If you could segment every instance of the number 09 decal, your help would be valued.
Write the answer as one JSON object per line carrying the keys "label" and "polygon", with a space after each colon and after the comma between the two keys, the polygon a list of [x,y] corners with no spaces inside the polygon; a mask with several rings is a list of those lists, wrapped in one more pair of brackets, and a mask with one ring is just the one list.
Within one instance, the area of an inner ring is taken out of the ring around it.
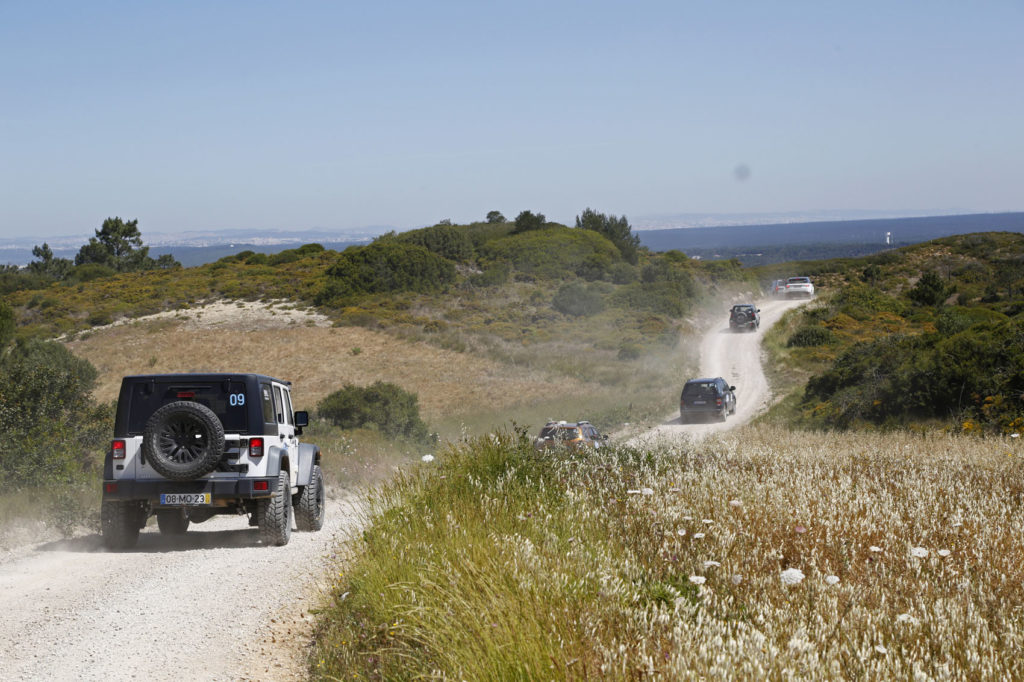
{"label": "number 09 decal", "polygon": [[229,404],[232,406],[245,406],[245,393],[234,393],[229,395]]}

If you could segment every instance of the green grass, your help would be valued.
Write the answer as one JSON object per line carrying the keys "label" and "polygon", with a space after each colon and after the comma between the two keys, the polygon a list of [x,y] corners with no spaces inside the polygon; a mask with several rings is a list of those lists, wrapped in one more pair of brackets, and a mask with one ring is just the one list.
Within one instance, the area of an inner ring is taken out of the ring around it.
{"label": "green grass", "polygon": [[[1022,497],[1024,490],[1018,459],[1024,452],[1018,441],[906,432],[883,434],[809,434],[763,425],[689,445],[642,451],[627,449],[536,455],[522,433],[512,431],[450,447],[435,462],[410,469],[375,492],[365,532],[349,544],[319,615],[309,667],[314,679],[693,679],[721,676],[756,679],[822,678],[901,679],[909,678],[1016,679],[1023,675],[1021,617]],[[801,582],[786,586],[783,571],[800,570]]]}

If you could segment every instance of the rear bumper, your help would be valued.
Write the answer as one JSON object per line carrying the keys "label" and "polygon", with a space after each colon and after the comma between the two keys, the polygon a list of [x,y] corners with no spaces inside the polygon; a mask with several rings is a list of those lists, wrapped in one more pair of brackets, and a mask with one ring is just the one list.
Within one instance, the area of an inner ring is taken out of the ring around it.
{"label": "rear bumper", "polygon": [[[103,485],[103,500],[135,500],[159,503],[160,494],[171,493],[210,493],[213,500],[257,499],[270,497],[277,490],[278,484],[277,476],[272,478],[249,478],[234,480],[203,479],[191,481],[143,480],[104,480]],[[266,485],[266,490],[256,490],[256,482]]]}

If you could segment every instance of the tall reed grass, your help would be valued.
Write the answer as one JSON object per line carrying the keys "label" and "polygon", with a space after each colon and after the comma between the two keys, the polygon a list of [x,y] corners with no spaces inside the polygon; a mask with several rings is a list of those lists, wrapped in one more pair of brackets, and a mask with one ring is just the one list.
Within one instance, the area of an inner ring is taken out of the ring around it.
{"label": "tall reed grass", "polygon": [[348,548],[319,620],[310,668],[317,679],[710,679],[1024,679],[1024,480],[1019,439],[938,435],[800,433],[774,427],[748,428],[697,443],[538,455],[524,433],[510,432],[449,447],[435,460],[397,478],[374,495],[366,532]]}

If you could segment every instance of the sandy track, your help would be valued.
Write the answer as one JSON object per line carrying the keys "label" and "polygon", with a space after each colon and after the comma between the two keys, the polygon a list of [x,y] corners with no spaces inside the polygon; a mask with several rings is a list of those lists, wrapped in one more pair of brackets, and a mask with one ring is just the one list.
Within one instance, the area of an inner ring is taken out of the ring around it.
{"label": "sandy track", "polygon": [[[748,422],[768,407],[772,396],[762,367],[761,335],[779,320],[786,311],[807,302],[799,300],[777,300],[773,299],[756,302],[761,312],[761,324],[758,332],[732,332],[728,324],[728,312],[724,307],[721,322],[705,332],[700,344],[700,375],[706,377],[721,376],[736,387],[737,407],[736,414],[721,422],[681,424],[677,408],[669,415],[664,423],[630,441],[632,445],[640,446],[682,439],[692,439],[733,428]],[[686,378],[680,380],[680,391],[684,382]]]}
{"label": "sandy track", "polygon": [[103,551],[98,534],[26,548],[5,558],[0,567],[0,680],[305,680],[304,657],[314,619],[309,613],[326,582],[332,552],[360,523],[362,516],[354,496],[329,497],[325,525],[319,533],[294,533],[287,547],[260,546],[257,529],[248,527],[246,517],[222,516],[195,526],[183,538],[162,538],[154,526],[145,528],[135,549],[118,553]]}

